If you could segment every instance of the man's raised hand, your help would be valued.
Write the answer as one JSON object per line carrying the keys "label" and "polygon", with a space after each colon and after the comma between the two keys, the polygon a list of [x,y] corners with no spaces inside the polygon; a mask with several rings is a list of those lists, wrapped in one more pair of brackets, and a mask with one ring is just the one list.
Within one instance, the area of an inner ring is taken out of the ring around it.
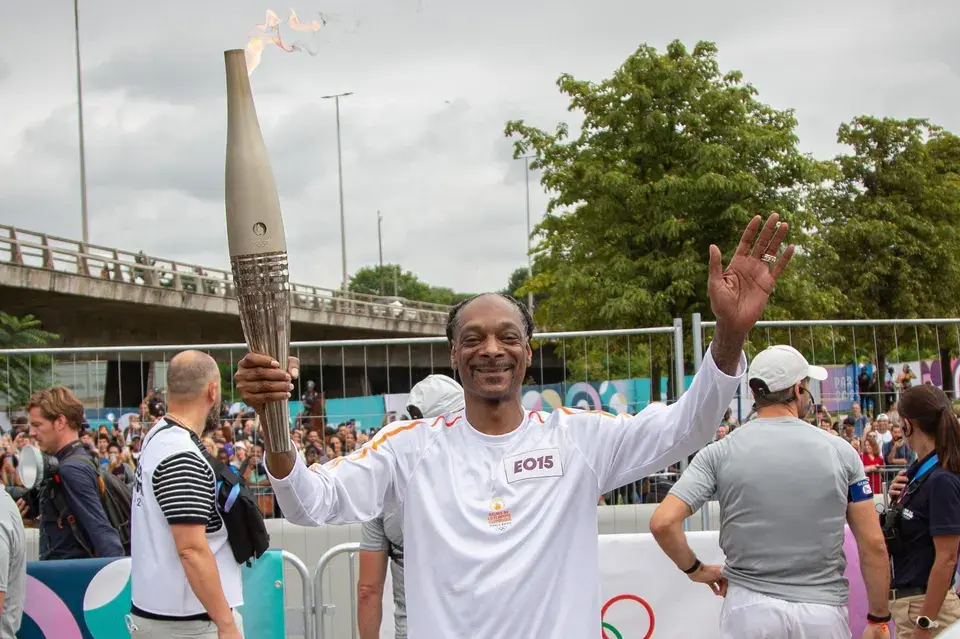
{"label": "man's raised hand", "polygon": [[720,249],[715,245],[711,245],[708,288],[712,309],[719,327],[739,335],[746,335],[759,319],[776,282],[787,266],[794,252],[794,246],[790,245],[780,254],[780,248],[787,235],[788,223],[780,223],[778,214],[772,213],[764,225],[760,216],[754,217],[745,230],[733,258],[724,271]]}

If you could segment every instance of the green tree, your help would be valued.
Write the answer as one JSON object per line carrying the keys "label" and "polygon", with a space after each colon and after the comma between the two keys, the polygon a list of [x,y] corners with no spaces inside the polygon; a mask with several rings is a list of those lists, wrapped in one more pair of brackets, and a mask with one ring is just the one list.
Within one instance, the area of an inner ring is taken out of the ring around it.
{"label": "green tree", "polygon": [[364,266],[357,270],[349,280],[348,289],[353,292],[378,296],[396,296],[408,299],[422,301],[429,295],[430,286],[423,282],[413,273],[408,271],[404,272],[401,266],[397,264],[384,264],[381,271],[381,266]]}
{"label": "green tree", "polygon": [[415,274],[409,271],[404,271],[399,264],[384,264],[382,271],[380,266],[366,266],[358,269],[350,279],[348,285],[350,291],[369,295],[389,297],[395,296],[410,300],[437,304],[450,305],[455,304],[469,295],[455,292],[449,288],[432,286],[424,282]]}
{"label": "green tree", "polygon": [[[38,354],[25,356],[0,356],[0,389],[10,410],[21,410],[29,399],[31,392],[49,385],[51,381],[53,360],[49,355]],[[21,348],[37,348],[59,339],[59,335],[43,330],[40,321],[30,314],[19,318],[0,311],[0,348],[8,349]]]}
{"label": "green tree", "polygon": [[[776,211],[793,226],[792,242],[802,241],[813,220],[802,206],[805,190],[819,179],[819,165],[798,151],[793,111],[774,109],[757,100],[757,91],[736,71],[721,73],[714,44],[700,41],[691,52],[675,40],[663,54],[644,44],[608,79],[596,84],[561,75],[557,85],[584,118],[579,136],[570,139],[568,125],[560,123],[552,134],[519,121],[507,122],[505,134],[516,137],[515,156],[534,154],[533,167],[541,170],[542,183],[552,194],[544,220],[537,228],[535,274],[521,290],[551,293],[537,311],[537,321],[552,328],[587,329],[667,325],[696,311],[711,316],[707,292],[709,244],[718,244],[728,261],[746,225],[755,214]],[[796,279],[780,287],[818,297],[810,284]],[[666,363],[667,353],[659,348],[654,374]],[[805,300],[807,312],[827,297]]]}
{"label": "green tree", "polygon": [[[809,262],[808,274],[817,281],[843,291],[843,317],[873,319],[954,316],[960,309],[960,138],[922,119],[900,120],[862,116],[838,127],[838,142],[851,147],[852,153],[837,156],[831,181],[810,198],[819,222],[818,234],[823,238]],[[877,331],[876,353],[872,341],[858,348],[858,360],[872,361],[877,357],[882,371],[888,356],[902,360],[930,353],[931,336],[900,329],[898,339],[892,329]],[[901,352],[891,352],[899,343]]]}
{"label": "green tree", "polygon": [[[527,266],[522,266],[515,269],[511,274],[508,280],[506,287],[499,292],[508,294],[527,304],[527,290],[524,288],[529,279],[529,270]],[[536,310],[547,296],[546,292],[536,292],[533,297],[534,310]]]}
{"label": "green tree", "polygon": [[528,279],[529,269],[525,266],[521,266],[514,270],[509,277],[506,287],[500,292],[517,297],[518,292]]}

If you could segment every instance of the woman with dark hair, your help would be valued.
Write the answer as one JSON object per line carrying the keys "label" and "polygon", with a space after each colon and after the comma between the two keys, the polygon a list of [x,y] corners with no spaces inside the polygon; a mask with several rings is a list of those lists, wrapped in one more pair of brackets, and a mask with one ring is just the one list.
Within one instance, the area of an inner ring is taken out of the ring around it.
{"label": "woman with dark hair", "polygon": [[885,517],[884,528],[893,565],[890,608],[899,638],[922,639],[936,636],[960,618],[960,600],[951,586],[955,577],[960,543],[960,425],[947,395],[940,389],[931,385],[909,387],[901,394],[899,407],[905,437],[918,460],[894,482],[891,493],[895,500]]}

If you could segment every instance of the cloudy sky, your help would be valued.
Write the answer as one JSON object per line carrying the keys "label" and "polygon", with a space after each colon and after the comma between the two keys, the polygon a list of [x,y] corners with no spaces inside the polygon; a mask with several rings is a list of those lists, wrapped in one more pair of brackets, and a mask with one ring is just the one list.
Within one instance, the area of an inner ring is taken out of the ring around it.
{"label": "cloudy sky", "polygon": [[[341,275],[334,104],[320,96],[353,90],[341,103],[348,269],[377,263],[377,209],[384,215],[384,258],[414,271],[430,283],[470,292],[503,287],[511,270],[526,261],[524,170],[502,133],[505,121],[516,117],[550,130],[561,119],[576,124],[554,82],[560,73],[600,81],[644,42],[661,48],[672,39],[716,41],[723,69],[740,68],[770,105],[797,108],[802,149],[825,158],[836,153],[836,125],[860,113],[897,117],[923,117],[960,132],[960,45],[956,38],[960,7],[954,0],[854,0],[781,3],[755,0],[543,0],[466,2],[456,0],[292,0],[292,5],[268,5],[261,0],[217,0],[120,3],[106,0],[80,0],[80,39],[83,70],[91,242],[209,266],[228,267],[223,204],[225,109],[222,51],[245,46],[247,34],[270,7],[283,17],[292,6],[306,23],[322,11],[328,18],[315,57],[267,49],[252,81],[264,134],[280,189],[294,281],[336,287]],[[71,0],[5,3],[6,30],[0,61],[0,223],[77,239],[81,237],[73,20]],[[548,200],[533,177],[531,196],[535,222]]]}

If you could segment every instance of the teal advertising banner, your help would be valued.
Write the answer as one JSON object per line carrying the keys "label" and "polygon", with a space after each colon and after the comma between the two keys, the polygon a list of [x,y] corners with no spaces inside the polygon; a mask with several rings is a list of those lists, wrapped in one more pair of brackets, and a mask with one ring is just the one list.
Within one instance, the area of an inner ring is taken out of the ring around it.
{"label": "teal advertising banner", "polygon": [[[130,558],[112,558],[37,562],[28,562],[24,617],[17,639],[130,639],[124,619],[131,606]],[[244,624],[245,636],[269,639],[282,639],[284,635],[284,595],[281,550],[269,550],[251,568],[243,567],[243,589],[246,605],[239,608]]]}

